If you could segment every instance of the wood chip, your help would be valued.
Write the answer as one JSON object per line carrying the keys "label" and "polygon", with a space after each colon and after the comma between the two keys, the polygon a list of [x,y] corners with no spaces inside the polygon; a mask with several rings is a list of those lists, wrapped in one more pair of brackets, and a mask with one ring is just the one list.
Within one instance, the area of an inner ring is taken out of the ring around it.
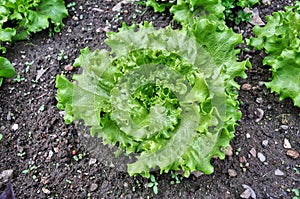
{"label": "wood chip", "polygon": [[250,153],[253,157],[256,157],[257,153],[255,148],[251,148]]}

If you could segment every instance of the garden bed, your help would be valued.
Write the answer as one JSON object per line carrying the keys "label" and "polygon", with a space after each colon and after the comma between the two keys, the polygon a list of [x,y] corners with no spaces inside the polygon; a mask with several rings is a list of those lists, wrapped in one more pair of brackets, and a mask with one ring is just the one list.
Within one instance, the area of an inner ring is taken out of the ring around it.
{"label": "garden bed", "polygon": [[[121,1],[88,1],[76,0],[73,9],[69,7],[69,15],[65,20],[65,25],[60,32],[49,38],[49,31],[44,31],[34,35],[30,41],[22,41],[9,46],[5,55],[15,66],[18,76],[14,78],[5,80],[0,90],[0,131],[3,135],[0,145],[0,173],[5,170],[12,170],[11,180],[17,198],[156,198],[239,198],[241,194],[246,194],[247,186],[251,187],[257,198],[292,198],[300,188],[300,162],[287,154],[288,150],[300,151],[300,125],[299,120],[300,108],[294,107],[290,98],[280,102],[278,95],[271,93],[262,82],[270,81],[271,73],[268,67],[262,65],[262,60],[265,56],[264,52],[251,50],[242,52],[239,58],[243,60],[249,57],[253,67],[248,70],[246,79],[236,79],[241,86],[239,93],[240,107],[243,114],[235,133],[235,138],[230,142],[234,152],[224,160],[212,159],[215,170],[212,175],[192,175],[188,178],[182,178],[180,174],[174,173],[159,175],[159,172],[154,172],[158,186],[158,195],[154,194],[153,189],[148,187],[149,180],[140,176],[131,177],[124,171],[118,170],[118,165],[114,165],[95,159],[95,155],[90,152],[81,140],[79,135],[81,130],[74,125],[66,125],[60,112],[57,108],[55,81],[56,74],[64,74],[69,78],[80,69],[71,67],[80,50],[87,46],[92,50],[99,48],[107,48],[104,43],[107,31],[116,31],[123,21],[129,24],[145,21],[153,21],[155,27],[165,27],[172,21],[170,16],[165,13],[159,14],[148,8],[131,3],[116,5]],[[273,0],[271,5],[262,5],[258,7],[262,19],[266,22],[265,16],[282,9],[287,5],[291,5],[292,1]],[[245,22],[238,25],[232,25],[234,30],[248,38],[252,35],[253,25]],[[0,179],[0,192],[5,189],[7,183],[4,179]],[[291,149],[287,145],[287,140],[291,145]],[[173,26],[177,27],[176,23],[172,22]]]}

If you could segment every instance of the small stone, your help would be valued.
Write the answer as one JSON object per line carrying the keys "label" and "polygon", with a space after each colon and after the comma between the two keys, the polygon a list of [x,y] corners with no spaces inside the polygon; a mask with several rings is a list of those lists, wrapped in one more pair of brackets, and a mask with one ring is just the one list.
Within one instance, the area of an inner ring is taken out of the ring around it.
{"label": "small stone", "polygon": [[71,18],[75,21],[78,21],[80,19],[76,16],[74,16]]}
{"label": "small stone", "polygon": [[256,101],[257,103],[261,104],[263,102],[263,98],[257,98]]}
{"label": "small stone", "polygon": [[260,87],[265,85],[265,82],[261,81],[259,81],[258,86],[260,86]]}
{"label": "small stone", "polygon": [[128,183],[126,182],[122,185],[126,188],[128,187]]}
{"label": "small stone", "polygon": [[262,144],[265,148],[268,144],[268,140],[263,140],[262,143]]}
{"label": "small stone", "polygon": [[251,19],[250,23],[254,25],[265,25],[265,24],[261,18],[260,18],[259,14],[259,10],[256,8],[255,7],[252,11]]}
{"label": "small stone", "polygon": [[257,153],[255,148],[251,148],[250,153],[253,157],[256,157]]}
{"label": "small stone", "polygon": [[71,71],[75,68],[71,65],[66,65],[64,68],[64,70],[69,71]]}
{"label": "small stone", "polygon": [[240,163],[246,163],[247,161],[246,157],[245,156],[241,156],[239,159]]}
{"label": "small stone", "polygon": [[99,186],[95,183],[93,183],[92,185],[91,183],[90,190],[91,192],[95,191],[98,187]]}
{"label": "small stone", "polygon": [[289,126],[287,125],[281,125],[280,128],[284,130],[288,130]]}
{"label": "small stone", "polygon": [[283,147],[287,149],[293,148],[292,147],[288,139],[284,138],[284,142]]}
{"label": "small stone", "polygon": [[50,150],[48,154],[48,157],[51,158],[52,158],[53,154],[54,154],[52,150]]}
{"label": "small stone", "polygon": [[286,154],[288,155],[286,156],[292,157],[290,158],[297,159],[299,157],[299,153],[297,151],[293,150],[288,150]]}
{"label": "small stone", "polygon": [[275,175],[278,176],[284,176],[284,174],[281,170],[277,169],[275,171]]}
{"label": "small stone", "polygon": [[233,169],[228,169],[228,173],[230,177],[236,177],[237,176],[237,172]]}
{"label": "small stone", "polygon": [[191,174],[195,176],[197,178],[203,175],[203,173],[199,171],[192,171]]}
{"label": "small stone", "polygon": [[11,176],[12,178],[13,170],[5,170],[1,172],[0,177],[0,183],[2,181],[3,182],[7,182],[9,178],[10,180]]}
{"label": "small stone", "polygon": [[251,191],[248,189],[247,189],[239,196],[242,198],[246,199],[250,198],[251,194]]}
{"label": "small stone", "polygon": [[261,162],[262,162],[266,161],[266,157],[261,153],[259,152],[258,151],[257,156]]}
{"label": "small stone", "polygon": [[59,148],[58,147],[54,147],[53,149],[55,153],[58,153],[59,152]]}
{"label": "small stone", "polygon": [[226,154],[225,155],[229,156],[229,157],[233,155],[233,149],[230,145],[228,146],[224,149],[223,147],[222,151]]}
{"label": "small stone", "polygon": [[250,191],[250,194],[251,198],[256,199],[256,194],[252,188],[250,186],[243,184],[243,186],[242,184],[243,188]]}
{"label": "small stone", "polygon": [[255,115],[259,117],[254,121],[257,122],[261,121],[261,119],[262,119],[264,115],[264,111],[262,109],[258,108],[257,109],[255,112]]}
{"label": "small stone", "polygon": [[243,90],[247,90],[247,91],[252,89],[252,86],[250,84],[246,83],[242,85],[241,89]]}
{"label": "small stone", "polygon": [[12,130],[16,131],[19,127],[18,124],[13,124],[12,129]]}
{"label": "small stone", "polygon": [[52,192],[48,189],[44,187],[42,189],[43,193],[47,194],[47,195],[51,193]]}
{"label": "small stone", "polygon": [[249,133],[246,133],[246,138],[249,139],[251,137]]}
{"label": "small stone", "polygon": [[271,5],[271,0],[262,0],[262,3],[265,5]]}
{"label": "small stone", "polygon": [[92,157],[89,161],[89,165],[92,165],[96,163],[97,159],[93,158]]}

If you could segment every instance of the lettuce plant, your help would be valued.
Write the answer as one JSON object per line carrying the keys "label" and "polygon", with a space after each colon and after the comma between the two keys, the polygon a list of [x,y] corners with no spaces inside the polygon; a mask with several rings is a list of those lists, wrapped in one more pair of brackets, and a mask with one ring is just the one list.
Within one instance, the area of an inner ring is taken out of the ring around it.
{"label": "lettuce plant", "polygon": [[[54,31],[58,32],[63,25],[62,19],[66,17],[68,13],[65,7],[63,0],[0,0],[0,42],[14,42],[14,41],[27,39],[31,34],[42,30],[50,26],[49,20],[54,27]],[[6,59],[0,56],[0,86],[3,80],[3,77],[9,78],[14,76],[15,72],[13,67],[10,62]],[[6,49],[0,43],[0,52],[5,53]]]}
{"label": "lettuce plant", "polygon": [[273,13],[273,16],[267,16],[268,21],[265,27],[260,27],[256,26],[253,30],[256,36],[255,38],[250,38],[249,44],[260,50],[264,49],[267,54],[263,61],[263,64],[271,66],[272,73],[272,77],[271,81],[266,83],[266,86],[274,92],[280,94],[280,99],[291,98],[296,106],[300,107],[300,79],[299,81],[300,68],[300,2],[295,2],[293,6],[289,6],[284,9],[286,10]]}
{"label": "lettuce plant", "polygon": [[147,6],[153,7],[155,12],[163,12],[168,8],[173,15],[174,13],[174,19],[179,22],[185,24],[190,24],[191,20],[192,20],[197,16],[202,16],[209,17],[215,20],[221,19],[221,20],[225,18],[230,21],[234,21],[237,25],[242,21],[249,21],[251,14],[249,13],[245,13],[242,9],[246,7],[251,7],[259,3],[259,0],[197,0],[199,1],[191,0],[183,0],[179,1],[171,0],[147,0],[146,3]]}
{"label": "lettuce plant", "polygon": [[207,19],[199,19],[191,29],[173,30],[169,28],[156,30],[151,24],[140,25],[137,32],[135,26],[128,27],[124,25],[117,33],[109,33],[106,43],[112,50],[97,50],[92,52],[87,48],[81,50],[81,54],[73,65],[82,67],[83,72],[73,76],[73,83],[62,75],[58,75],[56,80],[58,108],[65,111],[65,122],[69,124],[76,120],[83,120],[86,126],[90,127],[91,135],[101,137],[105,143],[116,145],[135,157],[136,161],[128,165],[128,171],[130,175],[140,174],[148,178],[152,169],[160,168],[161,172],[167,172],[171,170],[183,170],[186,176],[196,170],[208,174],[214,172],[209,160],[213,157],[225,158],[224,150],[234,136],[234,128],[242,114],[238,111],[237,91],[238,85],[233,79],[238,76],[245,77],[244,71],[249,62],[237,62],[236,54],[240,51],[233,49],[237,44],[243,42],[241,36],[226,28],[223,23],[213,22]]}

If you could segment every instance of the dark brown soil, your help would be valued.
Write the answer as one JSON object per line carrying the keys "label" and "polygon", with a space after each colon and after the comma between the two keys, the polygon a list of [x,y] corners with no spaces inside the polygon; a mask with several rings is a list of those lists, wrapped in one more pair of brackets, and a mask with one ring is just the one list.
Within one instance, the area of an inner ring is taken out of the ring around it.
{"label": "dark brown soil", "polygon": [[[292,100],[279,101],[279,97],[264,86],[263,82],[268,81],[271,76],[268,68],[262,65],[263,52],[253,51],[244,51],[241,55],[241,59],[250,57],[253,67],[247,71],[248,79],[237,79],[241,85],[248,84],[249,90],[240,89],[239,94],[243,116],[239,122],[240,126],[236,128],[236,137],[232,140],[233,155],[223,160],[211,160],[215,168],[215,172],[211,175],[194,176],[184,179],[179,176],[178,183],[173,184],[172,174],[166,174],[160,175],[154,172],[158,185],[158,195],[153,194],[152,188],[148,188],[147,184],[150,180],[139,177],[131,177],[126,173],[99,161],[93,162],[93,157],[80,141],[78,136],[79,130],[73,125],[66,125],[56,106],[55,90],[55,75],[63,73],[70,77],[77,69],[70,72],[65,70],[65,66],[73,64],[74,60],[79,54],[79,50],[87,46],[92,50],[99,48],[106,48],[103,42],[106,37],[105,30],[117,31],[123,21],[131,24],[143,21],[153,21],[156,27],[165,27],[171,22],[171,18],[166,14],[156,14],[151,10],[132,3],[124,4],[119,12],[111,9],[120,1],[102,0],[95,1],[73,0],[77,3],[73,10],[69,8],[69,16],[65,21],[65,26],[60,33],[49,38],[48,30],[34,35],[30,41],[23,41],[6,47],[8,52],[5,56],[15,65],[19,78],[5,80],[3,85],[0,89],[0,131],[3,135],[0,145],[0,173],[5,170],[14,170],[11,179],[17,198],[208,198],[238,198],[246,190],[242,185],[249,185],[256,194],[256,198],[291,198],[295,195],[292,189],[300,189],[300,159],[293,159],[286,155],[288,149],[283,147],[284,138],[289,139],[293,150],[300,152],[300,124],[299,119],[300,109],[293,106]],[[273,0],[270,6],[260,6],[261,17],[265,20],[265,15],[281,9],[292,1]],[[251,34],[252,25],[245,23],[233,28],[247,37]],[[254,150],[263,154],[267,159],[263,162],[249,153]],[[0,194],[8,183],[0,178]],[[236,176],[229,176],[229,169],[236,171]],[[283,172],[283,175],[274,175],[277,169]],[[263,116],[261,120],[257,120],[263,111]]]}

